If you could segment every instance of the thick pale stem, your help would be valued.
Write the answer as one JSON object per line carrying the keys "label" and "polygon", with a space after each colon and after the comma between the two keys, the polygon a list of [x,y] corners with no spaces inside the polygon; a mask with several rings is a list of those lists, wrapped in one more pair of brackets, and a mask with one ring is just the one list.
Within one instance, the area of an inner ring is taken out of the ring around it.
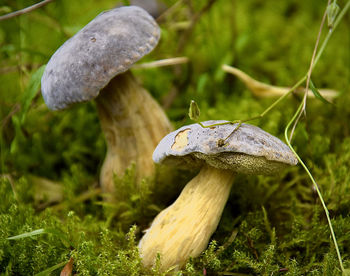
{"label": "thick pale stem", "polygon": [[213,167],[206,166],[201,169],[200,173],[187,184],[178,198],[174,203],[157,215],[150,228],[146,232],[139,244],[140,255],[142,256],[144,266],[149,267],[153,266],[158,252],[161,257],[161,269],[165,270],[176,265],[179,269],[187,261],[189,257],[197,257],[207,247],[210,237],[216,229],[221,217],[221,215],[229,195],[234,176],[232,171],[213,168]]}
{"label": "thick pale stem", "polygon": [[115,191],[113,178],[114,174],[122,176],[127,168],[134,162],[136,166],[137,176],[138,180],[152,175],[154,171],[154,164],[152,159],[152,155],[155,147],[164,136],[172,130],[171,125],[164,112],[159,105],[143,87],[142,88],[130,72],[116,76],[101,92],[96,101],[101,124],[107,143],[107,153],[101,171],[100,179],[103,192],[110,194]]}

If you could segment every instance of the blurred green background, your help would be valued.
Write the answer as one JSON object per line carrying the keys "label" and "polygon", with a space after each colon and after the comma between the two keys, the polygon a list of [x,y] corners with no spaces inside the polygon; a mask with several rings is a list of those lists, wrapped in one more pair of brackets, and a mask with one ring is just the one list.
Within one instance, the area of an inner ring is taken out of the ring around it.
{"label": "blurred green background", "polygon": [[[135,188],[132,169],[120,179],[130,197],[123,207],[103,202],[98,191],[98,175],[106,150],[94,102],[78,104],[67,110],[52,112],[45,105],[40,93],[41,66],[46,64],[58,47],[100,13],[121,4],[129,5],[129,1],[79,1],[57,0],[29,13],[0,22],[0,168],[1,172],[0,195],[0,275],[32,275],[50,268],[56,276],[70,257],[74,257],[73,272],[79,275],[160,275],[158,271],[147,271],[142,268],[134,245],[157,212],[171,203],[194,172],[177,171],[177,179],[167,181],[165,173],[159,172],[159,178],[152,180],[163,186],[159,191],[139,190]],[[186,55],[190,60],[186,64],[147,69],[132,69],[134,73],[164,108],[175,128],[190,122],[187,115],[190,100],[195,100],[201,108],[201,120],[216,119],[236,120],[258,115],[273,102],[274,98],[256,98],[237,78],[222,71],[221,64],[228,64],[241,69],[260,81],[277,86],[292,86],[307,73],[321,21],[327,2],[318,0],[261,1],[257,0],[236,1],[212,0],[203,1],[182,0],[176,1],[163,1],[158,22],[162,30],[160,42],[154,51],[138,63]],[[180,275],[203,275],[204,268],[208,275],[341,275],[333,244],[329,237],[329,230],[319,201],[306,174],[300,167],[295,167],[278,176],[264,177],[238,176],[213,242],[204,255],[189,262]],[[308,166],[318,182],[332,217],[345,267],[349,267],[350,233],[350,95],[350,14],[347,13],[335,31],[312,75],[313,81],[318,88],[331,88],[340,92],[332,105],[312,98],[308,101],[306,115],[297,126],[293,142],[298,153]],[[283,140],[283,132],[301,100],[301,96],[294,95],[285,100],[263,118],[253,123]],[[0,7],[1,14],[21,9],[36,3],[35,1],[11,1],[1,0]],[[46,229],[47,233],[16,240],[6,238],[39,229]],[[61,194],[54,204],[45,197],[37,198],[41,190],[52,188],[51,194]],[[329,30],[326,23],[322,33],[321,42]],[[337,1],[341,10],[348,1]],[[134,223],[139,227],[129,230]],[[169,188],[175,182],[178,186]]]}

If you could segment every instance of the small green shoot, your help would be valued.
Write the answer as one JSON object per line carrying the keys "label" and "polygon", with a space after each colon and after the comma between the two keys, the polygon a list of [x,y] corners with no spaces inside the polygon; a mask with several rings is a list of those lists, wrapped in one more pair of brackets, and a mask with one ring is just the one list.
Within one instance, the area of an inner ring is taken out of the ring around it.
{"label": "small green shoot", "polygon": [[336,17],[338,14],[340,9],[336,2],[337,1],[333,1],[327,8],[326,12],[327,14],[328,27],[331,29],[333,29],[334,25],[334,20],[335,22]]}
{"label": "small green shoot", "polygon": [[200,110],[197,104],[194,100],[191,100],[189,111],[189,113],[188,114],[190,119],[194,121],[198,121],[200,116]]}
{"label": "small green shoot", "polygon": [[256,117],[254,117],[244,120],[237,120],[226,122],[214,124],[206,125],[207,126],[204,125],[199,121],[200,111],[198,104],[193,100],[191,100],[189,111],[188,115],[190,119],[198,123],[201,127],[205,128],[209,128],[221,125],[225,125],[229,124],[231,125],[238,124],[234,129],[227,137],[223,139],[219,139],[217,142],[218,147],[222,147],[226,145],[227,144],[227,140],[239,129],[242,124],[242,123],[260,118],[260,116]]}
{"label": "small green shoot", "polygon": [[38,235],[47,234],[51,234],[59,237],[64,245],[68,248],[72,245],[68,238],[66,234],[65,234],[61,231],[57,229],[51,228],[48,228],[44,229],[38,229],[33,231],[20,234],[15,236],[9,237],[6,239],[11,240],[18,240],[20,239],[33,237]]}
{"label": "small green shoot", "polygon": [[310,88],[313,93],[317,99],[321,100],[324,103],[330,104],[332,102],[330,102],[322,96],[318,90],[315,86],[311,79],[310,80]]}

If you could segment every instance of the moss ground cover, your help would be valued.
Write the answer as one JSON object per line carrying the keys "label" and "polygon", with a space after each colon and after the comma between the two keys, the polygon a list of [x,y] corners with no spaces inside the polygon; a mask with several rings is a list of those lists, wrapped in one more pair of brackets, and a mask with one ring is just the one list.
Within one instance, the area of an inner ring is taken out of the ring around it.
{"label": "moss ground cover", "polygon": [[[0,22],[0,117],[1,121],[0,146],[0,275],[59,275],[71,257],[73,261],[72,272],[81,275],[163,275],[156,267],[151,270],[143,269],[136,245],[142,234],[157,213],[175,200],[183,186],[196,173],[160,167],[154,179],[145,179],[140,188],[136,185],[134,167],[127,170],[124,176],[115,178],[127,201],[116,204],[104,201],[97,183],[106,148],[94,103],[81,104],[60,112],[52,112],[47,109],[40,94],[40,79],[42,67],[60,45],[99,13],[116,5],[116,1],[73,1],[64,0],[53,2],[42,8],[16,18]],[[191,61],[187,64],[160,68],[132,70],[142,83],[163,106],[175,128],[190,122],[187,113],[190,100],[195,100],[201,108],[201,120],[218,119],[232,120],[248,118],[260,114],[273,102],[273,98],[257,98],[237,79],[220,70],[223,63],[232,65],[269,84],[280,86],[292,86],[307,72],[322,16],[327,3],[319,0],[305,1],[292,0],[284,1],[184,1],[164,1],[170,9],[158,19],[163,33],[158,47],[141,62],[185,55]],[[341,275],[338,260],[321,204],[312,184],[303,169],[299,166],[274,176],[237,177],[220,223],[207,250],[199,257],[188,261],[185,267],[174,275]],[[292,143],[316,179],[329,210],[345,269],[350,267],[350,51],[350,14],[348,13],[334,32],[311,77],[317,88],[331,88],[340,92],[332,105],[315,99],[308,100],[306,114],[296,128]],[[294,95],[286,99],[263,118],[252,123],[282,139],[285,127],[300,103],[302,97]],[[5,1],[0,3],[0,11],[4,13],[31,5],[34,1]],[[346,0],[337,2],[341,9],[346,4]],[[321,39],[329,32],[325,26]]]}

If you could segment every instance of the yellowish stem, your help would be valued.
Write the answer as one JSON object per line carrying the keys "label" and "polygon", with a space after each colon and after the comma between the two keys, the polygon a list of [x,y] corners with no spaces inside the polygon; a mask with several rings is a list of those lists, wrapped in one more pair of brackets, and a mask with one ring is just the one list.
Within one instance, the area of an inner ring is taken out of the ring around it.
{"label": "yellowish stem", "polygon": [[189,257],[198,257],[207,246],[210,238],[216,229],[221,217],[221,215],[229,195],[234,176],[232,171],[213,168],[205,165],[201,170],[198,175],[187,184],[178,198],[174,203],[157,215],[152,224],[139,243],[139,250],[145,267],[153,267],[158,252],[161,257],[161,269],[164,271],[172,267],[181,268]]}
{"label": "yellowish stem", "polygon": [[129,71],[116,77],[102,90],[96,101],[102,129],[105,135],[107,143],[107,153],[101,171],[100,180],[103,192],[109,194],[114,193],[115,189],[113,180],[114,174],[121,176],[124,174],[125,170],[135,163],[138,180],[152,175],[154,171],[154,165],[152,156],[154,149],[161,139],[172,130],[171,125],[164,112],[157,102],[150,95],[137,81]]}

